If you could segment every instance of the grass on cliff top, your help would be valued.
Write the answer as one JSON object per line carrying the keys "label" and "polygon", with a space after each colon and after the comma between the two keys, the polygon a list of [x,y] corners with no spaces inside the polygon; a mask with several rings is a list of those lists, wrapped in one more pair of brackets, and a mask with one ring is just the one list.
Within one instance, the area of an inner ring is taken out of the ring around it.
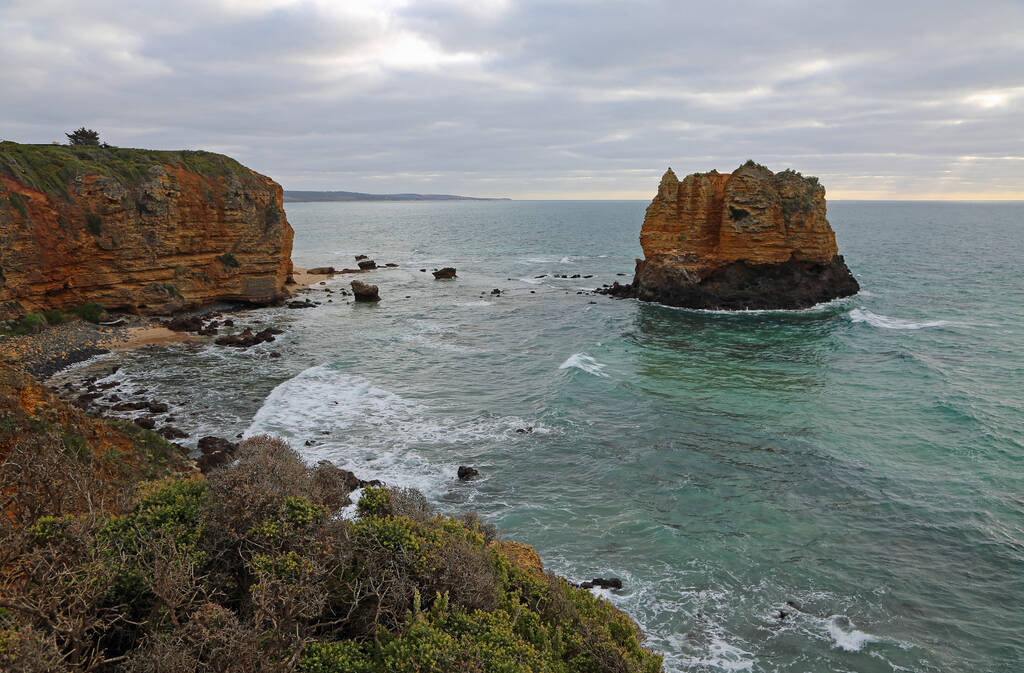
{"label": "grass on cliff top", "polygon": [[234,175],[244,179],[251,175],[250,171],[238,162],[224,155],[198,150],[169,151],[95,146],[72,146],[25,144],[3,141],[0,145],[0,175],[7,175],[30,187],[58,198],[68,198],[68,186],[75,178],[86,175],[99,175],[114,178],[123,183],[133,183],[145,180],[151,167],[164,164],[177,165],[203,176],[214,178]]}

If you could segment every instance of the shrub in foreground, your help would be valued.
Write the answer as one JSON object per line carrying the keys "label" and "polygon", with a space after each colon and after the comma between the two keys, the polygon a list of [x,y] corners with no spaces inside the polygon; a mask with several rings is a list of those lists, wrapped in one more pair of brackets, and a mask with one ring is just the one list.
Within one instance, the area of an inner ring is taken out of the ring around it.
{"label": "shrub in foreground", "polygon": [[355,521],[335,515],[348,500],[348,489],[327,464],[309,467],[284,443],[266,436],[243,442],[236,463],[213,471],[207,479],[167,479],[135,488],[131,506],[118,516],[39,516],[3,543],[12,545],[0,593],[0,663],[19,659],[22,670],[129,671],[301,671],[306,673],[467,671],[482,672],[659,671],[660,658],[643,649],[636,625],[607,602],[537,569],[516,565],[478,524],[435,514],[417,491],[381,487],[364,489]]}

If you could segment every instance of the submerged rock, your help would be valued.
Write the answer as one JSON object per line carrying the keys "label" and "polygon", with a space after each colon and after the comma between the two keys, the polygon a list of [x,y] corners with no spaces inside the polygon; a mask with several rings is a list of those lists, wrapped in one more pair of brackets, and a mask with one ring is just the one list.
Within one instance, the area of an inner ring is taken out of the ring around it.
{"label": "submerged rock", "polygon": [[462,481],[467,481],[474,477],[479,475],[479,471],[474,468],[467,466],[459,466],[457,473],[458,479]]}
{"label": "submerged rock", "polygon": [[816,179],[790,170],[776,173],[750,160],[731,174],[693,173],[680,182],[670,168],[662,178],[657,194],[647,209],[640,237],[645,258],[638,261],[631,286],[614,285],[597,292],[690,308],[717,309],[797,309],[857,293],[860,287],[837,250],[835,235],[826,218],[825,190]]}

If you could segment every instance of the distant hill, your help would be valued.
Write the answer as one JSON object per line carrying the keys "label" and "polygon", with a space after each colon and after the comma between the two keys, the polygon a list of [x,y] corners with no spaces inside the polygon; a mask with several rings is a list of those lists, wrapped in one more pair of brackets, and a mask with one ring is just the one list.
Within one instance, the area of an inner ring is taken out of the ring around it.
{"label": "distant hill", "polygon": [[485,198],[438,194],[414,194],[410,193],[396,194],[375,194],[341,191],[304,191],[284,190],[284,202],[365,201],[453,201],[457,200],[478,201],[511,200],[507,198]]}

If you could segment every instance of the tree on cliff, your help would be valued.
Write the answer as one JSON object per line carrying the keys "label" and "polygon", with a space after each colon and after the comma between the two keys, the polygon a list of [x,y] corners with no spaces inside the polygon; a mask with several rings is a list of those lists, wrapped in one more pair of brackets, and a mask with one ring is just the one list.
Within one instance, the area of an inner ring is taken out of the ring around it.
{"label": "tree on cliff", "polygon": [[74,145],[91,145],[96,146],[100,144],[98,131],[87,129],[83,126],[77,130],[65,134],[69,140],[69,144]]}

